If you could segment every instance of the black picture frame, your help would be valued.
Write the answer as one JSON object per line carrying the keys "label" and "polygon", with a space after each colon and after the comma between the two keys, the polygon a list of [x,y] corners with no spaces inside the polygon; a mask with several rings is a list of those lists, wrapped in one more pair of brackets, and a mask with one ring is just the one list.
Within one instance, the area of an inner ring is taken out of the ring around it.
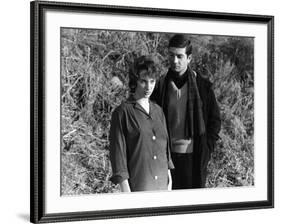
{"label": "black picture frame", "polygon": [[[31,87],[30,91],[31,95],[30,99],[31,103],[30,125],[31,129],[30,136],[30,155],[31,161],[30,176],[31,180],[30,201],[30,222],[37,223],[88,220],[130,217],[147,216],[184,214],[198,212],[208,212],[238,210],[251,209],[270,208],[274,208],[274,101],[274,17],[266,15],[255,15],[192,11],[150,8],[145,8],[118,6],[98,5],[74,3],[61,3],[55,2],[33,1],[30,8],[31,46]],[[267,140],[267,200],[246,201],[227,203],[169,206],[132,209],[121,209],[111,210],[57,213],[47,214],[45,208],[46,201],[45,194],[46,184],[45,175],[46,169],[45,156],[46,152],[45,143],[45,129],[47,125],[45,121],[45,45],[44,47],[45,39],[44,27],[46,22],[44,15],[49,10],[55,11],[68,12],[96,13],[122,15],[139,16],[146,16],[184,19],[189,18],[200,20],[231,21],[246,23],[266,24],[267,28],[267,68]]]}

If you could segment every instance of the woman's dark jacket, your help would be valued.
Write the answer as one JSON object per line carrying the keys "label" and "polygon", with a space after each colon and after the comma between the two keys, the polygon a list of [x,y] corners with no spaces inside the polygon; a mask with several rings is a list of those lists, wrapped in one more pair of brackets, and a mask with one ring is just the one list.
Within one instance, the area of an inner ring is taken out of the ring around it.
{"label": "woman's dark jacket", "polygon": [[[207,79],[202,77],[200,74],[196,73],[196,81],[201,100],[203,104],[203,118],[205,123],[206,131],[204,135],[198,136],[194,136],[193,162],[194,164],[193,183],[195,183],[195,188],[199,188],[205,186],[207,172],[207,166],[210,159],[210,156],[214,149],[215,143],[219,136],[218,134],[220,130],[221,124],[220,113],[212,87],[212,83]],[[151,95],[151,100],[153,100],[162,107],[167,121],[167,102],[168,96],[166,96],[167,92],[169,80],[168,75],[161,77],[158,81],[152,96]],[[166,123],[168,124],[168,120]]]}

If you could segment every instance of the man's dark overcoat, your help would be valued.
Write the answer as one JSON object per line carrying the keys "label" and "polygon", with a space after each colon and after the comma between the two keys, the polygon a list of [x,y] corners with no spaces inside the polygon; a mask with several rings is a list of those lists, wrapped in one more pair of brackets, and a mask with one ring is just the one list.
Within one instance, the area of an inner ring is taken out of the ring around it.
{"label": "man's dark overcoat", "polygon": [[[206,178],[207,172],[207,166],[210,159],[210,156],[214,149],[215,143],[219,136],[218,134],[220,130],[221,124],[220,113],[219,109],[212,86],[212,83],[207,79],[202,77],[200,74],[196,73],[196,81],[200,97],[203,104],[203,109],[202,107],[204,121],[206,130],[205,134],[198,136],[193,137],[194,142],[193,157],[193,171],[193,188],[200,188],[205,187]],[[155,101],[156,103],[162,107],[167,120],[168,116],[167,105],[167,101],[168,97],[166,96],[167,92],[167,88],[169,81],[169,77],[166,75],[160,78],[157,83],[151,99]],[[196,113],[194,118],[196,119]],[[199,133],[196,130],[195,133]],[[166,123],[168,124],[168,120]]]}

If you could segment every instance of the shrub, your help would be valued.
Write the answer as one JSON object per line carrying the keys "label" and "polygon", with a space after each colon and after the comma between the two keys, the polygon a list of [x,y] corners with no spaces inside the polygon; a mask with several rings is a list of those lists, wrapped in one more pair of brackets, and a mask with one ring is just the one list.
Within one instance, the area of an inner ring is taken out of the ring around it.
{"label": "shrub", "polygon": [[[61,191],[63,195],[70,195],[115,192],[120,190],[118,186],[112,184],[109,180],[112,172],[109,160],[108,141],[108,134],[110,126],[111,113],[127,96],[128,74],[130,65],[135,57],[145,54],[153,54],[161,64],[161,73],[165,73],[167,69],[167,44],[171,34],[140,32],[128,32],[66,28],[61,31],[61,145],[61,155],[62,165],[61,176],[62,182]],[[210,79],[214,83],[213,87],[221,110],[222,122],[222,129],[220,133],[220,137],[208,167],[207,187],[246,186],[254,184],[254,154],[253,127],[254,123],[253,80],[253,40],[249,38],[242,38],[196,35],[189,35],[194,47],[194,62],[192,66],[202,74]]]}

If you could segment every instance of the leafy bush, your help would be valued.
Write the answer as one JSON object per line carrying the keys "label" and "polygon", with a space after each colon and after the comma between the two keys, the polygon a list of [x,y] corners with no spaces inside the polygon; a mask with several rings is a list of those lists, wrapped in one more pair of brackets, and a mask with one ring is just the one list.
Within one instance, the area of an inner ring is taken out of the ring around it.
{"label": "leafy bush", "polygon": [[[112,184],[109,180],[112,171],[109,159],[109,151],[108,134],[110,126],[111,113],[127,96],[128,74],[130,65],[135,57],[145,54],[153,54],[161,64],[161,73],[165,74],[168,68],[167,57],[167,44],[171,34],[140,32],[127,32],[80,29],[67,29],[62,29],[61,36],[61,137],[62,147],[61,152],[62,168],[61,173],[62,185],[61,190],[64,195],[116,192],[120,190],[118,186]],[[222,122],[222,129],[220,133],[220,137],[208,167],[209,174],[207,180],[207,187],[245,186],[254,184],[254,154],[253,127],[254,123],[253,80],[253,39],[247,38],[189,35],[194,47],[194,69],[199,70],[202,75],[207,77],[214,83],[213,87],[221,110]]]}

